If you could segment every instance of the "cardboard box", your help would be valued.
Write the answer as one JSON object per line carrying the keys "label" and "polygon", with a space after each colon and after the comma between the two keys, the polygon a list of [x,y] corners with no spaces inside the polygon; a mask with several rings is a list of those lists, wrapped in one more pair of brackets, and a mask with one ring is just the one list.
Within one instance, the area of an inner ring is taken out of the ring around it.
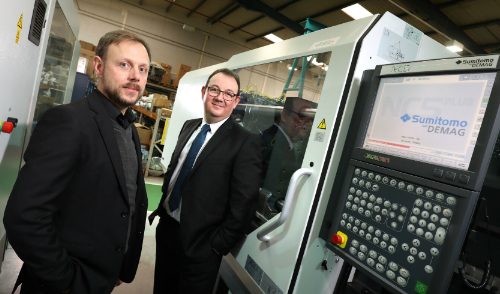
{"label": "cardboard box", "polygon": [[165,74],[164,72],[161,82],[160,80],[160,84],[164,86],[168,86],[171,85],[172,81],[171,76],[171,66],[167,64],[163,63],[161,63],[161,65],[165,71]]}
{"label": "cardboard box", "polygon": [[168,98],[168,96],[160,94],[155,93],[153,96],[152,104],[153,108],[170,108],[172,107],[172,103]]}
{"label": "cardboard box", "polygon": [[135,126],[137,130],[139,137],[141,146],[142,145],[147,145],[149,146],[151,142],[152,132],[153,131],[149,128],[139,123],[134,123]]}
{"label": "cardboard box", "polygon": [[174,87],[178,87],[179,82],[183,75],[191,70],[191,67],[187,65],[181,64],[178,71],[176,75],[176,77],[173,84]]}
{"label": "cardboard box", "polygon": [[80,45],[81,49],[83,49],[91,51],[95,51],[96,47],[94,44],[84,41],[80,40]]}

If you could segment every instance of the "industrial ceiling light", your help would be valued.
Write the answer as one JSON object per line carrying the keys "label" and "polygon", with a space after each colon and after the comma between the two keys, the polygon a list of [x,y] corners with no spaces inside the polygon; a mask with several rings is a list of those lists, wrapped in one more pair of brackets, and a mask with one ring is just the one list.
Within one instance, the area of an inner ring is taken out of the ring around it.
{"label": "industrial ceiling light", "polygon": [[358,19],[373,15],[373,14],[361,5],[357,3],[346,7],[342,9],[341,10],[352,18],[354,19]]}
{"label": "industrial ceiling light", "polygon": [[271,33],[272,34],[268,34],[265,36],[264,37],[274,43],[277,43],[282,41],[284,40],[279,37]]}
{"label": "industrial ceiling light", "polygon": [[446,42],[445,46],[449,51],[457,53],[458,52],[462,52],[463,50],[463,44],[455,40],[451,40],[447,42]]}

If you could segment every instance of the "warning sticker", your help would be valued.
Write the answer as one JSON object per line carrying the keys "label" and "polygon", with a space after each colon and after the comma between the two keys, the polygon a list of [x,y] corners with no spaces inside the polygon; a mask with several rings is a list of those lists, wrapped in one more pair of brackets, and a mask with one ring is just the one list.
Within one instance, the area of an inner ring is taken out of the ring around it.
{"label": "warning sticker", "polygon": [[319,129],[326,129],[326,120],[324,119],[323,118],[317,127]]}
{"label": "warning sticker", "polygon": [[16,44],[18,44],[20,39],[20,36],[23,25],[23,14],[21,14],[17,23],[17,27],[16,40],[15,39]]}

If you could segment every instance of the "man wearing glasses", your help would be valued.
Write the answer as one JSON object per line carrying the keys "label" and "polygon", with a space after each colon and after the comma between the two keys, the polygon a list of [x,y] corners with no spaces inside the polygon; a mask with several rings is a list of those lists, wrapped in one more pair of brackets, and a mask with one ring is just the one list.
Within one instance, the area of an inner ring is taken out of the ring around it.
{"label": "man wearing glasses", "polygon": [[309,136],[317,105],[316,103],[297,97],[287,97],[282,110],[277,116],[273,125],[262,132],[264,179],[261,192],[262,196],[259,202],[259,211],[268,219],[281,212],[288,186],[289,181],[293,173],[301,166],[307,142]]}
{"label": "man wearing glasses", "polygon": [[212,73],[201,90],[205,117],[186,121],[182,128],[164,179],[163,195],[158,207],[150,216],[150,224],[156,215],[161,216],[156,231],[156,255],[154,293],[211,293],[214,286],[222,256],[228,253],[243,236],[255,212],[261,174],[261,153],[259,137],[251,134],[229,118],[233,110],[239,102],[239,78],[237,74],[228,69],[219,69]]}

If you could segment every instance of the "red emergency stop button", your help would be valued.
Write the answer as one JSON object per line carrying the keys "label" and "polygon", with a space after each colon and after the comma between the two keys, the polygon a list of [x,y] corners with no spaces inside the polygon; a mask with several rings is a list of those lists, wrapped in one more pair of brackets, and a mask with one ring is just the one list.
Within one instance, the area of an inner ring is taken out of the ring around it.
{"label": "red emergency stop button", "polygon": [[341,248],[345,248],[348,238],[346,234],[340,231],[337,231],[337,233],[333,234],[330,239],[330,242],[340,247]]}
{"label": "red emergency stop button", "polygon": [[2,123],[0,120],[1,127],[1,131],[5,133],[10,133],[12,132],[14,128],[14,124],[11,122],[6,121]]}

